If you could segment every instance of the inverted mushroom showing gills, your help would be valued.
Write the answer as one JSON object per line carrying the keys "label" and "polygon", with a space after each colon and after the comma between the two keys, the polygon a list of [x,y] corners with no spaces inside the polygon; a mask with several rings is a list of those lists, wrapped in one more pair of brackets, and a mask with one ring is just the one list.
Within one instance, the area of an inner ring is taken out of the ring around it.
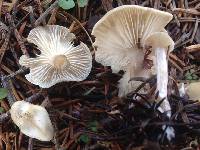
{"label": "inverted mushroom showing gills", "polygon": [[93,29],[92,33],[96,38],[94,44],[97,48],[95,55],[96,61],[106,66],[111,66],[112,72],[116,73],[121,70],[125,71],[125,74],[120,81],[119,86],[119,96],[121,97],[125,96],[128,92],[133,91],[137,88],[138,84],[134,84],[134,81],[129,82],[130,79],[134,77],[142,77],[149,78],[153,73],[151,69],[145,70],[143,66],[144,59],[145,53],[145,42],[148,37],[157,32],[165,32],[164,28],[169,22],[173,18],[172,14],[154,9],[135,5],[125,5],[116,8],[110,11],[101,18],[96,24]]}
{"label": "inverted mushroom showing gills", "polygon": [[42,141],[49,141],[53,138],[54,134],[54,130],[47,111],[46,110],[46,109],[40,106],[31,104],[27,102],[23,101],[16,101],[11,107],[10,111],[12,120],[19,128],[22,133],[32,138],[35,138]]}
{"label": "inverted mushroom showing gills", "polygon": [[42,53],[35,58],[29,58],[24,55],[21,56],[19,61],[20,65],[30,68],[30,73],[25,76],[28,81],[43,88],[48,88],[60,82],[67,81],[81,81],[85,79],[89,75],[92,65],[92,57],[89,48],[85,44],[81,42],[79,46],[73,47],[73,40],[75,39],[75,35],[66,28],[58,25],[48,25],[43,27],[41,26],[37,27],[30,31],[27,40],[31,43],[35,44]]}

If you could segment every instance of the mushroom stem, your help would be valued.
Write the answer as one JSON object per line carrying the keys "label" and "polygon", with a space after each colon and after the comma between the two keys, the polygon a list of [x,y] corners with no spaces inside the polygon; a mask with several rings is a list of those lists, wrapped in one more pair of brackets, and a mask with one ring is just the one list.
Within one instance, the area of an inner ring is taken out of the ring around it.
{"label": "mushroom stem", "polygon": [[161,108],[160,108],[163,112],[167,112],[167,114],[170,118],[171,114],[171,108],[169,103],[167,99],[167,92],[168,76],[168,65],[166,52],[165,48],[158,48],[160,47],[156,48],[155,47],[156,63],[157,80],[157,89],[159,92],[159,98],[161,99],[165,98],[165,99],[161,105]]}

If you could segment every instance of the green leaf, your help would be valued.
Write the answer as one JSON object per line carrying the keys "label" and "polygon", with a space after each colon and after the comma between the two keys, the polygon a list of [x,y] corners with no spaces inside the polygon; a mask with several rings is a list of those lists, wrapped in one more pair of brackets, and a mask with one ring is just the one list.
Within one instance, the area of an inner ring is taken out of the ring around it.
{"label": "green leaf", "polygon": [[185,75],[186,80],[192,80],[192,73],[189,71],[187,71]]}
{"label": "green leaf", "polygon": [[97,121],[93,121],[88,124],[88,128],[90,128],[93,132],[97,132],[98,128],[98,124],[99,125]]}
{"label": "green leaf", "polygon": [[89,122],[88,126],[91,127],[97,126],[98,124],[99,123],[95,120],[96,121]]}
{"label": "green leaf", "polygon": [[198,80],[199,78],[200,77],[196,75],[192,69],[191,70],[186,72],[185,77],[186,80]]}
{"label": "green leaf", "polygon": [[91,129],[93,132],[97,132],[97,127],[91,127]]}
{"label": "green leaf", "polygon": [[78,6],[80,7],[84,7],[88,4],[88,0],[77,0]]}
{"label": "green leaf", "polygon": [[66,10],[70,9],[76,6],[75,5],[75,4],[73,0],[59,0],[58,4],[59,6],[60,7]]}
{"label": "green leaf", "polygon": [[8,93],[8,90],[4,88],[0,88],[0,100],[1,100],[6,97],[7,97]]}
{"label": "green leaf", "polygon": [[1,114],[4,110],[1,106],[0,108],[0,112]]}
{"label": "green leaf", "polygon": [[79,137],[78,141],[80,142],[84,142],[83,143],[87,144],[90,140],[89,136],[87,134],[83,134]]}
{"label": "green leaf", "polygon": [[193,80],[198,80],[199,78],[200,77],[195,74],[192,75]]}

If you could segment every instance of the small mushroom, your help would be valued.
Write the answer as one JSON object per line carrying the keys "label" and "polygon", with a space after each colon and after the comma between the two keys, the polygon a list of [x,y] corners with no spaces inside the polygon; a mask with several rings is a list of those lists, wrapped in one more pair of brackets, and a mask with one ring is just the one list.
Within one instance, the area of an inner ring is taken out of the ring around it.
{"label": "small mushroom", "polygon": [[131,78],[139,76],[149,78],[153,73],[151,69],[145,70],[143,66],[143,62],[145,54],[145,42],[148,37],[157,32],[164,32],[165,30],[164,28],[169,22],[173,17],[172,14],[154,9],[135,5],[124,5],[114,9],[110,11],[97,22],[94,27],[92,33],[96,37],[94,45],[98,48],[95,54],[95,60],[105,66],[111,66],[112,71],[115,73],[119,72],[121,70],[125,71],[125,73],[119,84],[119,97],[125,96],[128,92],[133,91],[137,88],[138,84],[134,84],[134,81],[128,82]]}
{"label": "small mushroom", "polygon": [[46,110],[46,109],[40,106],[36,105],[23,101],[16,101],[11,107],[10,111],[11,117],[13,121],[19,128],[22,133],[32,138],[35,138],[42,141],[49,141],[53,138],[54,134],[54,130],[47,111]]}
{"label": "small mushroom", "polygon": [[199,100],[200,102],[200,82],[195,82],[188,84],[186,87],[186,93],[189,97],[189,99],[194,100]]}
{"label": "small mushroom", "polygon": [[79,46],[73,47],[73,39],[75,39],[75,35],[66,28],[58,25],[48,25],[43,27],[41,26],[35,28],[31,30],[29,34],[27,39],[30,43],[34,43],[42,53],[35,58],[29,58],[24,55],[21,56],[19,61],[20,65],[30,68],[30,73],[25,76],[28,81],[43,88],[48,88],[60,82],[67,81],[81,81],[85,79],[89,74],[91,70],[92,64],[92,57],[89,48],[85,44],[81,42]]}
{"label": "small mushroom", "polygon": [[152,47],[152,48],[155,52],[156,59],[156,63],[157,81],[157,89],[159,92],[159,98],[161,99],[165,98],[166,100],[163,101],[162,106],[163,106],[162,108],[164,112],[167,111],[171,111],[171,108],[169,103],[167,99],[167,94],[168,76],[168,66],[167,57],[167,53],[171,52],[174,48],[174,42],[169,35],[165,32],[158,32],[153,34],[146,39],[145,44]]}

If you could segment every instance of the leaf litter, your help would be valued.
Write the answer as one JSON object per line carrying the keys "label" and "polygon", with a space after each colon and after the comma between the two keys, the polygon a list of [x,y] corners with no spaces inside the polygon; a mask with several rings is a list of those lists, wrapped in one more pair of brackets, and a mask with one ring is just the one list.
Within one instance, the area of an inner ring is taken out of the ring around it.
{"label": "leaf litter", "polygon": [[[0,4],[0,54],[1,68],[0,68],[2,88],[7,89],[7,98],[4,98],[5,92],[1,95],[3,99],[0,102],[1,107],[0,118],[0,133],[1,137],[0,142],[0,149],[16,149],[26,149],[30,150],[35,149],[41,150],[46,149],[75,149],[79,150],[84,149],[94,150],[97,149],[114,150],[171,149],[199,149],[200,101],[190,100],[187,95],[180,96],[179,89],[179,83],[187,84],[199,81],[200,49],[200,28],[199,24],[200,18],[200,2],[197,0],[179,0],[181,1],[170,0],[89,0],[85,7],[79,7],[75,0],[75,7],[65,10],[58,6],[59,1],[49,0],[36,0],[32,1],[28,0],[11,0],[13,1],[3,0]],[[30,30],[39,25],[54,24],[62,25],[68,27],[77,37],[76,44],[82,41],[89,46],[93,55],[95,50],[91,43],[95,39],[89,35],[95,23],[108,11],[123,4],[131,4],[154,8],[172,13],[174,17],[167,27],[167,30],[175,43],[175,51],[169,55],[169,70],[168,97],[172,110],[172,117],[169,119],[163,114],[159,112],[158,108],[160,104],[154,102],[157,97],[155,90],[156,79],[153,77],[145,81],[139,86],[137,90],[132,92],[122,99],[117,96],[117,85],[124,72],[113,74],[110,68],[102,66],[94,61],[92,70],[89,76],[85,81],[77,82],[70,82],[57,84],[49,89],[42,89],[28,82],[23,76],[29,70],[20,67],[18,62],[19,58],[22,54],[33,56],[38,53],[37,49],[25,40]],[[24,100],[36,104],[46,106],[56,131],[54,140],[50,142],[43,142],[33,139],[21,134],[10,118],[9,110],[12,103],[19,100]],[[165,130],[162,129],[162,125],[171,126],[175,129],[175,138],[170,141],[167,140]],[[148,84],[152,85],[150,91],[144,95],[138,93],[139,90]]]}

